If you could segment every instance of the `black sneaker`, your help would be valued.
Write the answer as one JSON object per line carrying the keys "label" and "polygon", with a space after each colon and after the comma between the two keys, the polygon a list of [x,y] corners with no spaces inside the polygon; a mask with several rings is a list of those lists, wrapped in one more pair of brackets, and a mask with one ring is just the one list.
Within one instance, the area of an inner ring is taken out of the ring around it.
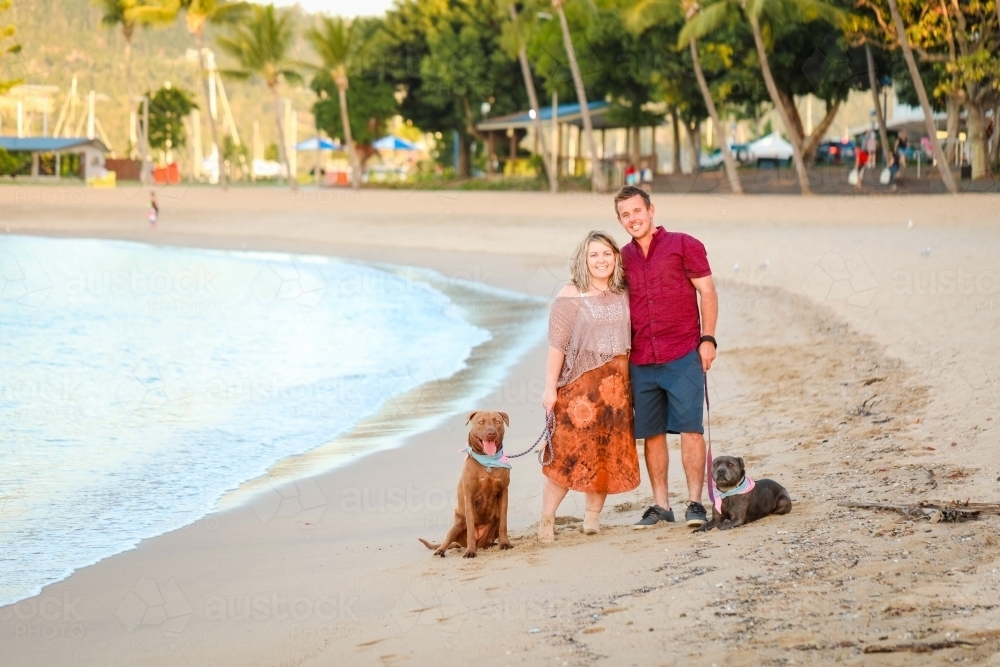
{"label": "black sneaker", "polygon": [[689,527],[699,527],[707,523],[707,513],[705,507],[701,503],[695,502],[688,502],[687,509],[685,515],[686,525]]}
{"label": "black sneaker", "polygon": [[643,514],[641,519],[632,526],[636,529],[644,529],[655,525],[660,522],[674,522],[674,515],[672,510],[665,510],[659,506],[654,504],[646,509]]}

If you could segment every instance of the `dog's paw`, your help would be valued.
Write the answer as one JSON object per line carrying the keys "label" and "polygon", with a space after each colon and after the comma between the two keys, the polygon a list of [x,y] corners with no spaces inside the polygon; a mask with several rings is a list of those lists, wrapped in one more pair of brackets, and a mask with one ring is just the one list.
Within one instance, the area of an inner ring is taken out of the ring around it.
{"label": "dog's paw", "polygon": [[475,558],[477,554],[476,553],[475,551],[466,551],[464,555],[463,554],[463,558]]}
{"label": "dog's paw", "polygon": [[440,556],[438,557],[444,558],[445,556],[445,552],[442,550],[438,550],[440,551],[435,551],[433,555]]}
{"label": "dog's paw", "polygon": [[501,542],[499,546],[501,550],[508,550],[513,548],[512,544],[508,542]]}
{"label": "dog's paw", "polygon": [[724,530],[728,530],[732,528],[733,526],[727,522],[719,525],[718,528],[720,531]]}
{"label": "dog's paw", "polygon": [[697,528],[693,532],[697,533],[701,533],[710,531],[714,526],[708,523],[706,523]]}

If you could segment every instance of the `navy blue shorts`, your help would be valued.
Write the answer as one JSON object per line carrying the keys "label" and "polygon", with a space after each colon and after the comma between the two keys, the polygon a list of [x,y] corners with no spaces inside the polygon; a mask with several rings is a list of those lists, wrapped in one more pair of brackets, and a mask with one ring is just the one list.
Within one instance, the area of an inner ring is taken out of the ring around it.
{"label": "navy blue shorts", "polygon": [[697,349],[683,357],[667,363],[643,365],[628,364],[635,416],[634,423],[634,435],[638,440],[666,433],[703,433],[704,374]]}

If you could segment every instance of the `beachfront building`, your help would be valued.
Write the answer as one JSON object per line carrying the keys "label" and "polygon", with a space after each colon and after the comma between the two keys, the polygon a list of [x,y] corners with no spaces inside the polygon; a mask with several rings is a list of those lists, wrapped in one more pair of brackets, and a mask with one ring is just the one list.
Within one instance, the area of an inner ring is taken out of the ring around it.
{"label": "beachfront building", "polygon": [[[548,141],[549,153],[553,145],[557,146],[557,169],[560,176],[585,176],[591,173],[591,162],[586,142],[580,104],[573,103],[542,107],[538,112],[544,137],[535,136],[533,112],[527,110],[487,119],[475,126],[486,138],[488,174],[501,169],[507,176],[523,173],[525,163],[517,158],[519,148],[528,150],[532,155],[541,155],[541,141]],[[662,171],[661,158],[667,139],[666,116],[660,125],[649,127],[630,127],[614,121],[610,103],[603,101],[595,101],[588,104],[599,158],[610,176],[612,184],[622,182],[625,169],[631,164],[640,168],[644,162],[655,172]],[[498,147],[507,141],[506,159],[502,161],[497,157]]]}
{"label": "beachfront building", "polygon": [[30,175],[34,178],[45,176],[59,178],[64,175],[76,177],[85,180],[106,175],[105,159],[108,149],[101,140],[82,137],[72,138],[50,137],[22,137],[0,136],[0,147],[12,154],[23,153],[31,153],[31,168]]}

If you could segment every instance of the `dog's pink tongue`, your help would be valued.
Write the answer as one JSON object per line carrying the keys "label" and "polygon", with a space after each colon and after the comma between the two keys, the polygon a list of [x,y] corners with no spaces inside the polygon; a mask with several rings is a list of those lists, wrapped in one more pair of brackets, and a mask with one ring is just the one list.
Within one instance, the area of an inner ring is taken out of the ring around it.
{"label": "dog's pink tongue", "polygon": [[492,456],[496,455],[497,449],[497,441],[483,441],[483,445],[484,451],[487,455]]}

